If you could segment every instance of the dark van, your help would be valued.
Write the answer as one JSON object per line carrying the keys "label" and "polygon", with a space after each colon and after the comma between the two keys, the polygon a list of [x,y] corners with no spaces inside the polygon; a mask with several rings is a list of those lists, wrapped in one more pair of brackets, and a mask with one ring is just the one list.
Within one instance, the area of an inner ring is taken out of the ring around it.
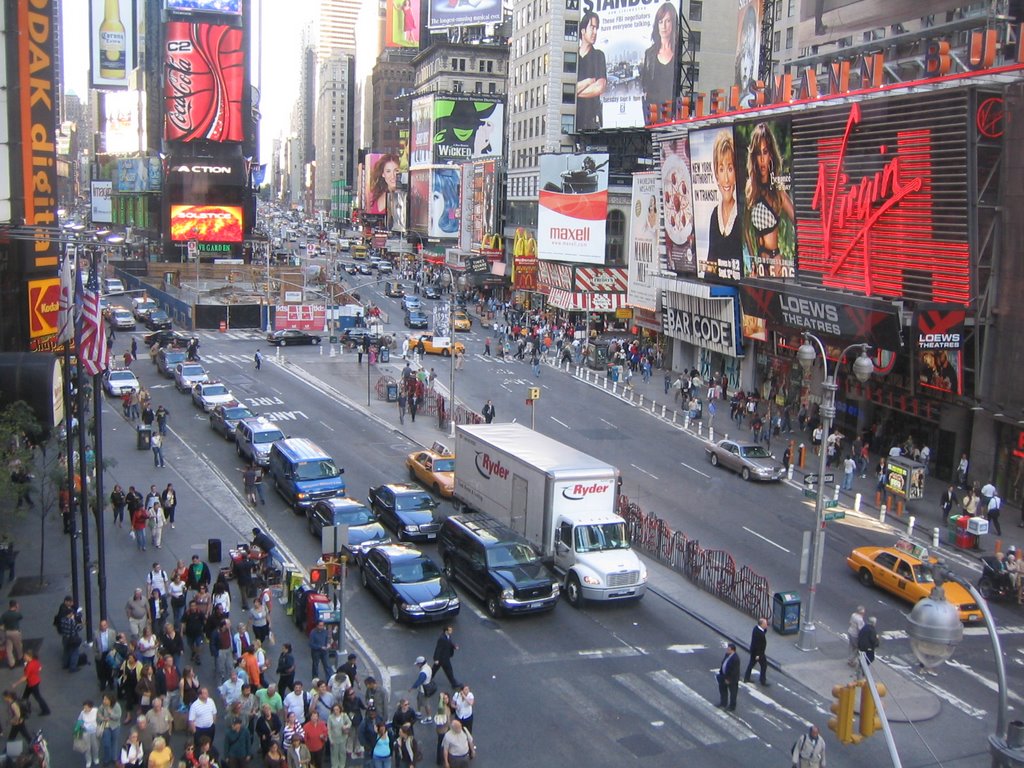
{"label": "dark van", "polygon": [[558,583],[553,579],[528,541],[514,531],[487,515],[477,513],[471,515],[459,514],[448,517],[442,524],[438,544],[444,572],[449,580],[456,580],[485,603],[488,613],[496,618],[504,614],[547,611],[552,610],[557,603],[560,591]]}
{"label": "dark van", "polygon": [[331,456],[310,440],[303,438],[287,438],[276,441],[271,447],[269,457],[269,473],[278,492],[296,511],[303,511],[318,500],[344,496],[346,487],[342,475],[344,470],[338,467]]}

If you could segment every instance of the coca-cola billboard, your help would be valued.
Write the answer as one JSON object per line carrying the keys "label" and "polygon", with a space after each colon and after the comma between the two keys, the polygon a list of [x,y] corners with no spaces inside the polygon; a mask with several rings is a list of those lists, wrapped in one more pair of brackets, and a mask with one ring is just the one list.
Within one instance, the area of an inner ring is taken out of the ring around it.
{"label": "coca-cola billboard", "polygon": [[165,24],[165,138],[169,141],[188,141],[239,142],[244,140],[243,107],[245,60],[242,29],[221,25],[172,21]]}

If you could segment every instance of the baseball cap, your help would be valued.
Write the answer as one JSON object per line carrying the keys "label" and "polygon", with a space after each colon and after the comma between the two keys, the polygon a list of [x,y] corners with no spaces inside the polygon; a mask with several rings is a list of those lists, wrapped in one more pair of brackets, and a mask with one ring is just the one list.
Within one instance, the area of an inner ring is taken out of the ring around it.
{"label": "baseball cap", "polygon": [[417,656],[414,663],[417,665],[421,665],[425,663],[425,658],[422,656]]}

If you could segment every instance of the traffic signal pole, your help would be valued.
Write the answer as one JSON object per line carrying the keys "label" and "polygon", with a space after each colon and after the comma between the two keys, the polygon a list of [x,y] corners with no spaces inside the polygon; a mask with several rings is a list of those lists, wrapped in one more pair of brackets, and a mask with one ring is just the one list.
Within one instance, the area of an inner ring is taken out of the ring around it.
{"label": "traffic signal pole", "polygon": [[[892,763],[894,768],[902,768],[902,764],[899,756],[888,720],[881,701],[881,696],[871,670],[871,666],[868,662],[864,652],[858,652],[858,660],[866,681],[865,690],[862,694],[861,714],[863,730],[864,726],[865,709],[864,702],[869,691],[871,701],[873,702],[875,711],[871,713],[872,719],[877,716],[880,722]],[[882,691],[883,695],[885,691],[884,685]]]}

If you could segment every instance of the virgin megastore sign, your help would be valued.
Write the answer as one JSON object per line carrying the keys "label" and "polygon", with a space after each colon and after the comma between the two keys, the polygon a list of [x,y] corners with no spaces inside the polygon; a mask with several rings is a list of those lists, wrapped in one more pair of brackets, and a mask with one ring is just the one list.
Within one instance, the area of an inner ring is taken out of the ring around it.
{"label": "virgin megastore sign", "polygon": [[735,357],[741,353],[738,347],[735,320],[735,303],[733,298],[703,298],[687,295],[669,293],[662,308],[662,330],[668,336],[708,350]]}

